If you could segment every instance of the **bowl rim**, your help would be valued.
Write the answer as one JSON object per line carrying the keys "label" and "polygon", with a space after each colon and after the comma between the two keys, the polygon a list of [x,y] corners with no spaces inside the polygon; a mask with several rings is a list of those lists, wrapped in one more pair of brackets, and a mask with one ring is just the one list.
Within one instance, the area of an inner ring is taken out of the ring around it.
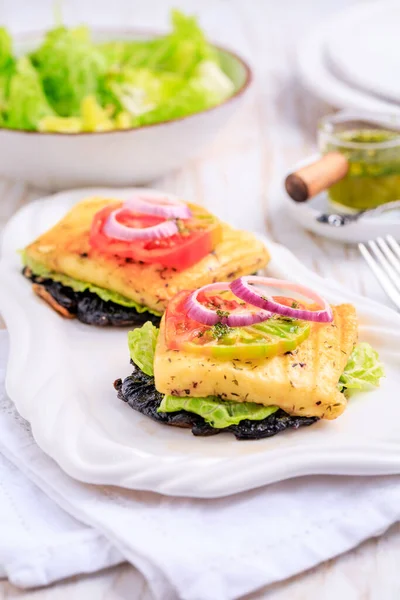
{"label": "bowl rim", "polygon": [[[230,96],[220,103],[195,113],[153,123],[144,125],[139,127],[131,127],[127,129],[118,129],[109,131],[79,132],[45,132],[33,130],[19,129],[13,129],[0,126],[0,132],[31,135],[71,138],[79,136],[103,136],[113,134],[118,134],[138,132],[162,125],[172,124],[186,120],[192,119],[196,117],[216,110],[236,100],[244,94],[250,86],[254,78],[253,71],[247,61],[234,51],[224,46],[210,42],[212,46],[236,59],[243,66],[245,73],[245,79],[242,85]],[[129,34],[135,35],[139,34],[154,37],[162,37],[167,33],[143,28],[127,27],[121,28],[115,27],[111,28],[95,27],[89,27],[91,32],[114,35]],[[29,31],[18,33],[13,35],[13,39],[17,43],[30,38],[43,37],[50,29],[42,29],[44,30]]]}

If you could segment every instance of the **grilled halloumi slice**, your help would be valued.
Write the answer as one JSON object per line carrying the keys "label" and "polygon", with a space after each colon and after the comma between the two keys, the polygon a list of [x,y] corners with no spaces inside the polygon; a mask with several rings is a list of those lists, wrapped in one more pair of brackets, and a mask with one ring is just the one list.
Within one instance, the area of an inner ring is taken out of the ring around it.
{"label": "grilled halloumi slice", "polygon": [[[194,289],[215,281],[226,281],[261,269],[268,263],[269,255],[264,244],[250,233],[232,228],[226,224],[222,224],[223,238],[213,252],[191,267],[180,272],[153,264],[140,264],[115,256],[102,254],[92,249],[89,243],[90,228],[95,213],[115,200],[95,197],[85,200],[74,206],[62,220],[32,243],[26,249],[26,257],[50,270],[118,293],[156,311],[163,312],[171,298],[182,289]],[[210,214],[204,208],[188,204],[192,209],[196,208],[197,213]]]}
{"label": "grilled halloumi slice", "polygon": [[164,318],[162,319],[156,349],[154,365],[155,383],[159,392],[176,396],[190,396],[195,397],[218,396],[222,399],[253,402],[265,405],[276,405],[291,415],[306,416],[314,416],[327,419],[334,419],[344,411],[347,403],[345,396],[336,387],[357,339],[357,319],[354,307],[348,304],[333,307],[334,321],[328,324],[311,324],[310,336],[291,353],[266,359],[249,361],[218,361],[214,358],[201,356],[182,351],[170,350],[166,347],[164,332]]}

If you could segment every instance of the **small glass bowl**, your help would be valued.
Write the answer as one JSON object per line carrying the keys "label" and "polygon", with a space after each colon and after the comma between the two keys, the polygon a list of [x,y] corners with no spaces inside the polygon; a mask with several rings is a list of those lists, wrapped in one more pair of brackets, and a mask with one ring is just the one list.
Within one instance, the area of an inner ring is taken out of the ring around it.
{"label": "small glass bowl", "polygon": [[318,131],[318,145],[322,154],[334,151],[338,151],[346,156],[350,165],[346,176],[328,189],[328,196],[333,203],[355,210],[374,208],[385,203],[400,199],[400,116],[361,111],[357,112],[344,111],[333,115],[325,117],[319,122]]}

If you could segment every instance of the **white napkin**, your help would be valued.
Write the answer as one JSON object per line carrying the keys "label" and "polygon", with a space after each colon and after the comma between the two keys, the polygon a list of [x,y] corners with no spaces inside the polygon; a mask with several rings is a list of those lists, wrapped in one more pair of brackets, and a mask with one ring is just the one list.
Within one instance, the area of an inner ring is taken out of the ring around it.
{"label": "white napkin", "polygon": [[[102,534],[76,520],[61,508],[35,485],[12,463],[0,453],[0,577],[7,577],[14,585],[25,588],[46,585],[55,581],[81,573],[90,573],[124,561],[123,557]],[[17,414],[13,405],[5,396],[4,391],[5,366],[8,349],[7,333],[0,330],[0,400],[1,430],[7,427],[17,436],[24,432],[23,439],[35,449],[37,449],[30,435],[29,424]]]}
{"label": "white napkin", "polygon": [[[369,537],[380,534],[400,517],[400,477],[347,478],[343,477],[311,477],[295,479],[224,499],[202,500],[170,498],[151,493],[82,484],[70,478],[36,446],[27,423],[20,418],[4,392],[4,363],[6,334],[0,331],[0,453],[7,459],[0,462],[1,481],[0,508],[0,562],[11,580],[21,586],[42,585],[76,572],[93,571],[109,564],[116,564],[123,557],[138,568],[146,578],[155,597],[165,600],[179,598],[187,600],[229,600],[251,592],[263,586],[289,577],[350,549]],[[11,461],[22,473],[17,472],[7,461]]]}

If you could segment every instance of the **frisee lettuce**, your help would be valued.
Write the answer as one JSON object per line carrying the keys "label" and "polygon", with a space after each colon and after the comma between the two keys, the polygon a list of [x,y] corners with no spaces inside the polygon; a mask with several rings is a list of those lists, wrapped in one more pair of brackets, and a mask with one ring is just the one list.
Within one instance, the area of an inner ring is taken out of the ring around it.
{"label": "frisee lettuce", "polygon": [[367,343],[360,343],[353,349],[344,371],[339,381],[339,389],[349,395],[355,391],[365,391],[378,386],[382,377],[384,377],[384,368],[379,359],[378,353]]}
{"label": "frisee lettuce", "polygon": [[99,296],[104,302],[111,301],[125,307],[133,308],[139,313],[148,312],[160,317],[160,313],[138,303],[137,302],[122,295],[117,292],[103,288],[89,282],[84,282],[70,277],[64,274],[54,272],[49,270],[43,265],[29,257],[25,251],[21,251],[21,256],[23,264],[29,268],[35,276],[51,279],[73,289],[76,292],[80,292],[89,291]]}
{"label": "frisee lettuce", "polygon": [[66,133],[105,131],[135,127],[186,116],[219,104],[234,93],[236,87],[221,66],[219,53],[207,40],[196,19],[175,10],[171,12],[172,32],[156,39],[97,43],[93,42],[88,26],[69,28],[58,26],[49,31],[38,48],[17,61],[13,55],[10,35],[5,28],[0,28],[0,121],[2,127]]}

